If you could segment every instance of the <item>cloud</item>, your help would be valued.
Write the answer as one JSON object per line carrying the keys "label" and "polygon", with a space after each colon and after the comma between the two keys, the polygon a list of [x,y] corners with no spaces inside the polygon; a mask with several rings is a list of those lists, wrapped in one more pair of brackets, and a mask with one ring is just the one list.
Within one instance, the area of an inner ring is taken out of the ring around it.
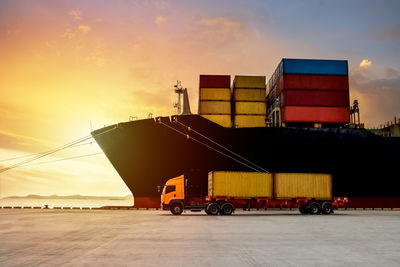
{"label": "cloud", "polygon": [[82,19],[81,15],[81,11],[79,10],[70,10],[69,15],[71,15],[74,19],[75,20],[80,20]]}
{"label": "cloud", "polygon": [[391,72],[393,77],[387,78],[373,78],[373,76],[365,76],[362,70],[352,69],[350,75],[350,91],[352,99],[358,99],[360,103],[361,120],[365,123],[367,127],[375,127],[393,118],[394,116],[399,117],[400,115],[400,76],[398,72]]}
{"label": "cloud", "polygon": [[85,34],[91,31],[91,27],[88,25],[79,25],[77,29],[78,31]]}
{"label": "cloud", "polygon": [[197,23],[201,28],[200,32],[203,38],[206,37],[224,42],[236,41],[243,38],[247,32],[244,24],[237,20],[225,17],[215,17],[213,18],[203,18],[198,20]]}
{"label": "cloud", "polygon": [[75,28],[76,29],[67,28],[63,34],[62,35],[63,38],[72,39],[73,39],[79,35],[85,35],[91,31],[91,26],[87,25],[80,25]]}
{"label": "cloud", "polygon": [[360,64],[359,66],[362,68],[368,68],[372,65],[372,61],[370,61],[367,59],[363,59]]}
{"label": "cloud", "polygon": [[390,67],[386,67],[385,70],[386,77],[389,78],[394,77],[399,75],[399,71],[397,71],[397,70]]}
{"label": "cloud", "polygon": [[161,16],[159,16],[156,18],[155,23],[159,25],[165,23],[166,22],[166,18],[165,17],[160,15]]}

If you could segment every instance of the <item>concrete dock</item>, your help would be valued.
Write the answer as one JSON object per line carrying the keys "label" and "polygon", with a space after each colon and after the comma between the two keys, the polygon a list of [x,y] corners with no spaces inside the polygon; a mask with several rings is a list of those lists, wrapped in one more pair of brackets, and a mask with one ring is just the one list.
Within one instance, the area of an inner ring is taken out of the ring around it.
{"label": "concrete dock", "polygon": [[332,215],[301,215],[296,211],[257,211],[247,212],[239,211],[233,216],[207,216],[203,213],[186,213],[180,216],[172,216],[168,211],[102,210],[46,210],[0,209],[0,266],[196,266],[392,266],[400,266],[400,211],[337,211]]}

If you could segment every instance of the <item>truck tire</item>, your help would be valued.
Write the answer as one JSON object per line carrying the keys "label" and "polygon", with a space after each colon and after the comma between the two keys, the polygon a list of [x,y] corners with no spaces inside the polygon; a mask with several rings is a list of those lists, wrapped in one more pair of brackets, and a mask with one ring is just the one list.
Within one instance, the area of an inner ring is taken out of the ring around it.
{"label": "truck tire", "polygon": [[170,206],[170,210],[173,215],[181,215],[183,211],[183,209],[182,204],[178,203],[174,203]]}
{"label": "truck tire", "polygon": [[231,215],[233,213],[234,209],[233,205],[230,203],[224,203],[221,207],[221,215]]}
{"label": "truck tire", "polygon": [[316,202],[312,202],[309,206],[309,213],[312,215],[320,214],[322,210],[321,206],[320,204]]}
{"label": "truck tire", "polygon": [[218,203],[212,203],[207,206],[207,211],[206,211],[208,215],[218,215],[218,214],[220,211],[220,207]]}
{"label": "truck tire", "polygon": [[333,207],[331,203],[329,202],[324,202],[322,205],[322,214],[329,214],[333,213]]}
{"label": "truck tire", "polygon": [[309,214],[309,210],[307,206],[303,205],[299,207],[299,210],[301,214]]}
{"label": "truck tire", "polygon": [[211,215],[209,212],[209,205],[212,203],[208,203],[210,204],[207,204],[205,208],[205,212],[207,215]]}

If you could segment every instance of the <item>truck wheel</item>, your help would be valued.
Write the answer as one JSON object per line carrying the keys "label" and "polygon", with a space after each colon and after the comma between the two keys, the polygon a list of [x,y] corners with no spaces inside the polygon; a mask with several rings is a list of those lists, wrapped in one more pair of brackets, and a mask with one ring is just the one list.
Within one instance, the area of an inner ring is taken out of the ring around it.
{"label": "truck wheel", "polygon": [[183,208],[181,204],[179,203],[175,203],[170,206],[170,210],[173,215],[181,215],[183,211]]}
{"label": "truck wheel", "polygon": [[301,214],[309,214],[309,210],[307,206],[303,205],[299,207],[299,210]]}
{"label": "truck wheel", "polygon": [[230,203],[224,203],[221,207],[221,214],[224,215],[231,215],[233,212],[234,208],[232,204]]}
{"label": "truck wheel", "polygon": [[209,204],[207,208],[208,212],[207,214],[212,215],[218,215],[219,211],[220,211],[220,207],[219,204],[215,203],[210,203],[212,204]]}
{"label": "truck wheel", "polygon": [[331,203],[329,202],[324,202],[322,205],[322,213],[325,214],[329,214],[333,213],[333,207]]}
{"label": "truck wheel", "polygon": [[211,215],[209,210],[209,206],[213,203],[209,203],[209,205],[208,203],[204,211],[208,214],[206,215]]}
{"label": "truck wheel", "polygon": [[320,214],[322,209],[320,204],[316,202],[312,202],[309,206],[309,213],[313,215],[318,214]]}

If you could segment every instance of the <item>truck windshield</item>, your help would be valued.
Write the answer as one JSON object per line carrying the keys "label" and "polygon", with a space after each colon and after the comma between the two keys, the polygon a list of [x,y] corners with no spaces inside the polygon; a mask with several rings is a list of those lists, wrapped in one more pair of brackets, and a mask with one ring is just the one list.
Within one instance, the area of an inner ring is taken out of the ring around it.
{"label": "truck windshield", "polygon": [[171,185],[167,186],[165,190],[165,194],[167,194],[171,192],[174,192],[176,190],[176,186],[174,185]]}

